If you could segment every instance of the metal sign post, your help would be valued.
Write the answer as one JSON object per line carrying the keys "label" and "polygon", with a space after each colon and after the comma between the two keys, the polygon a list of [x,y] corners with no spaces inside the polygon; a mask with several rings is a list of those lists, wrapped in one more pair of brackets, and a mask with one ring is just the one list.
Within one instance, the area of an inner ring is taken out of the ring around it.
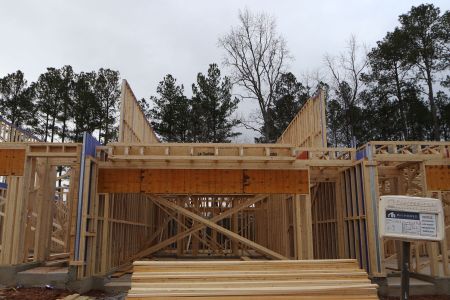
{"label": "metal sign post", "polygon": [[409,269],[410,265],[410,242],[408,241],[403,241],[402,244],[402,260],[401,281],[401,300],[408,300],[409,298],[409,291],[410,281],[409,283],[410,275]]}
{"label": "metal sign post", "polygon": [[379,235],[381,239],[385,238],[396,239],[402,241],[401,284],[401,299],[405,300],[409,299],[410,257],[410,241],[443,241],[445,230],[443,209],[441,200],[437,199],[421,197],[401,196],[391,196],[381,196],[379,206]]}

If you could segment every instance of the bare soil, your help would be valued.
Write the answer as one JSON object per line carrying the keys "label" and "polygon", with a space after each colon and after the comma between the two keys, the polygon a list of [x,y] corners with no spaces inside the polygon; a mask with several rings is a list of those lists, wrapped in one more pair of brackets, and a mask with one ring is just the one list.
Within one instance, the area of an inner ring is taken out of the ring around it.
{"label": "bare soil", "polygon": [[[410,299],[413,300],[450,300],[450,296],[446,295],[436,295],[434,296],[410,296]],[[382,297],[379,299],[384,300],[398,300],[401,298],[397,297]]]}
{"label": "bare soil", "polygon": [[0,290],[0,299],[23,300],[28,300],[43,299],[54,300],[62,298],[73,293],[66,290],[53,289],[43,288],[5,288]]}

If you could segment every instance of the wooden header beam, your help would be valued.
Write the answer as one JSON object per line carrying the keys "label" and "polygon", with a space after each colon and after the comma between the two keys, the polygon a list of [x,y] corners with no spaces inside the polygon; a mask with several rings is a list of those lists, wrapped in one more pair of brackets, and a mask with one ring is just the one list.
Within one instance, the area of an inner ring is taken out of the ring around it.
{"label": "wooden header beam", "polygon": [[141,193],[164,194],[257,194],[261,193],[268,194],[309,194],[309,174],[308,170],[225,170],[177,169],[150,169],[146,170],[132,169],[99,169],[98,180],[98,193]]}
{"label": "wooden header beam", "polygon": [[122,82],[121,92],[120,107],[119,142],[131,143],[135,142],[140,143],[158,143],[159,140],[152,128],[150,123],[145,116],[135,96],[125,78]]}

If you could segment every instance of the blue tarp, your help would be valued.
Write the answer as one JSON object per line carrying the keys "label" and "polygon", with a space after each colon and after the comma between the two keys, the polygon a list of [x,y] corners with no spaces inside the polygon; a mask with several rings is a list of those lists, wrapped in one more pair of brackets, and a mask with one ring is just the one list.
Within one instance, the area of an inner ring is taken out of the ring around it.
{"label": "blue tarp", "polygon": [[[90,176],[87,178],[90,178],[92,170],[92,164],[90,167],[87,174],[85,174],[85,167],[86,157],[89,156],[95,157],[96,147],[102,145],[90,134],[85,132],[83,136],[83,149],[81,155],[81,165],[79,183],[77,213],[76,235],[75,238],[75,259],[78,260],[80,256],[80,251],[86,251],[86,249],[80,249],[80,245],[81,231],[86,229],[85,228],[81,229],[82,223],[83,199],[84,184],[84,180],[85,176]],[[89,191],[87,203],[89,209],[90,197],[90,193]],[[88,188],[90,191],[90,182]]]}
{"label": "blue tarp", "polygon": [[85,133],[83,141],[84,152],[86,156],[90,156],[95,157],[96,149],[96,147],[101,145],[102,144],[91,135],[92,134]]}

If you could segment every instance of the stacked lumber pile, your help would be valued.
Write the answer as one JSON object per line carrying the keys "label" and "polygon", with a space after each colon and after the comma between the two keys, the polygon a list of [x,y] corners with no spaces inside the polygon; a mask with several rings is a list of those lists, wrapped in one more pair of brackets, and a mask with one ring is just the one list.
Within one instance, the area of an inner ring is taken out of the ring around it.
{"label": "stacked lumber pile", "polygon": [[305,260],[301,261],[287,260],[281,261],[135,261],[132,279],[132,285],[128,295],[128,299],[147,299],[151,300],[162,299],[202,299],[225,299],[229,300],[238,298],[259,300],[268,299],[377,299],[377,286],[371,283],[365,271],[361,270],[355,260]]}

